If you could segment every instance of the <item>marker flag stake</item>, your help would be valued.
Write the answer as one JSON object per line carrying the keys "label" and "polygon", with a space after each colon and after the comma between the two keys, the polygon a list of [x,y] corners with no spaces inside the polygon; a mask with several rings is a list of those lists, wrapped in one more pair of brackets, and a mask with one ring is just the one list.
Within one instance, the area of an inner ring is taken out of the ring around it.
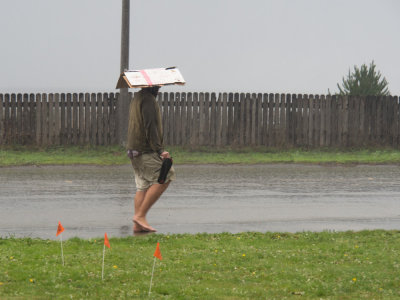
{"label": "marker flag stake", "polygon": [[149,294],[148,294],[150,297],[152,284],[153,278],[155,265],[156,259],[157,258],[161,260],[162,260],[161,252],[159,247],[159,243],[157,243],[156,249],[153,255],[154,256],[154,260],[153,265],[151,279],[149,290]]}
{"label": "marker flag stake", "polygon": [[148,296],[149,295],[150,297],[151,291],[153,278],[155,265],[156,261],[156,257],[154,257],[154,261],[152,271],[151,280],[149,290]]}
{"label": "marker flag stake", "polygon": [[61,249],[62,263],[63,267],[65,265],[64,261],[63,250],[62,238],[62,234],[60,235]]}
{"label": "marker flag stake", "polygon": [[102,280],[104,280],[104,264],[105,250],[105,245],[104,243],[103,250],[103,254],[102,269]]}

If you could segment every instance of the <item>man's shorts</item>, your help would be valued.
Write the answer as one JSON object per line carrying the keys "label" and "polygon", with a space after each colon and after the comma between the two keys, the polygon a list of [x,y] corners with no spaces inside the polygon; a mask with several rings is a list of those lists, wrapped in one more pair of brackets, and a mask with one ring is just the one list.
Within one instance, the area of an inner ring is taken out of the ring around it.
{"label": "man's shorts", "polygon": [[[151,185],[155,184],[159,184],[158,179],[160,172],[162,164],[162,158],[156,153],[146,153],[133,158],[132,162],[133,170],[134,168],[136,186],[138,191],[144,191],[148,189]],[[172,166],[168,173],[165,183],[175,180],[175,171]]]}

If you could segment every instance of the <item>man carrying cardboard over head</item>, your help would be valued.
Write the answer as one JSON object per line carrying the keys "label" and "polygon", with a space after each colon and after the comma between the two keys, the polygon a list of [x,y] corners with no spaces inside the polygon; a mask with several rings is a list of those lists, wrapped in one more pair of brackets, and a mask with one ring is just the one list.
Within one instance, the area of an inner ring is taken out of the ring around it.
{"label": "man carrying cardboard over head", "polygon": [[157,231],[147,222],[146,216],[151,207],[160,197],[168,187],[171,181],[175,180],[175,170],[171,165],[172,161],[169,153],[164,149],[163,138],[162,120],[159,106],[156,100],[160,86],[154,84],[160,81],[151,82],[151,78],[143,69],[141,72],[149,86],[142,86],[142,89],[136,93],[130,105],[127,144],[128,155],[131,160],[135,175],[135,179],[137,190],[134,199],[134,214],[133,218],[134,226],[134,232],[153,232]]}

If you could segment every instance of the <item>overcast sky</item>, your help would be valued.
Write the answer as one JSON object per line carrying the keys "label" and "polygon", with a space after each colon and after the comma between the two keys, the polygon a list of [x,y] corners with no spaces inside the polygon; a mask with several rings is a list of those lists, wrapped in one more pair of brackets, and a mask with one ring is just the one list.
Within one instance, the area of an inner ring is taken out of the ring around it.
{"label": "overcast sky", "polygon": [[[354,65],[368,64],[374,59],[378,69],[389,83],[390,93],[400,96],[400,1],[394,0],[203,0],[131,0],[130,65],[130,69],[178,66],[187,83],[184,87],[176,86],[163,88],[167,91],[264,92],[323,94],[337,92],[336,86]],[[120,59],[121,0],[1,0],[0,5],[0,92],[115,92],[115,86],[119,75]]]}

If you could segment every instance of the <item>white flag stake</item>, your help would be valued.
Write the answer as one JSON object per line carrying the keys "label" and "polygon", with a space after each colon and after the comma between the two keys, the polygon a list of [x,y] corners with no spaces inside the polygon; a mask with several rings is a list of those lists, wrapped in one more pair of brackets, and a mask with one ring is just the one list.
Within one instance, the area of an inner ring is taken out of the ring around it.
{"label": "white flag stake", "polygon": [[65,265],[64,262],[63,250],[62,237],[62,232],[60,236],[61,251],[62,262],[63,266]]}
{"label": "white flag stake", "polygon": [[102,280],[104,280],[104,264],[105,250],[105,245],[104,243],[103,250],[103,255],[102,270]]}
{"label": "white flag stake", "polygon": [[153,278],[155,265],[156,261],[156,257],[154,257],[154,261],[152,271],[151,280],[149,290],[148,296],[149,295],[150,297],[151,291]]}

